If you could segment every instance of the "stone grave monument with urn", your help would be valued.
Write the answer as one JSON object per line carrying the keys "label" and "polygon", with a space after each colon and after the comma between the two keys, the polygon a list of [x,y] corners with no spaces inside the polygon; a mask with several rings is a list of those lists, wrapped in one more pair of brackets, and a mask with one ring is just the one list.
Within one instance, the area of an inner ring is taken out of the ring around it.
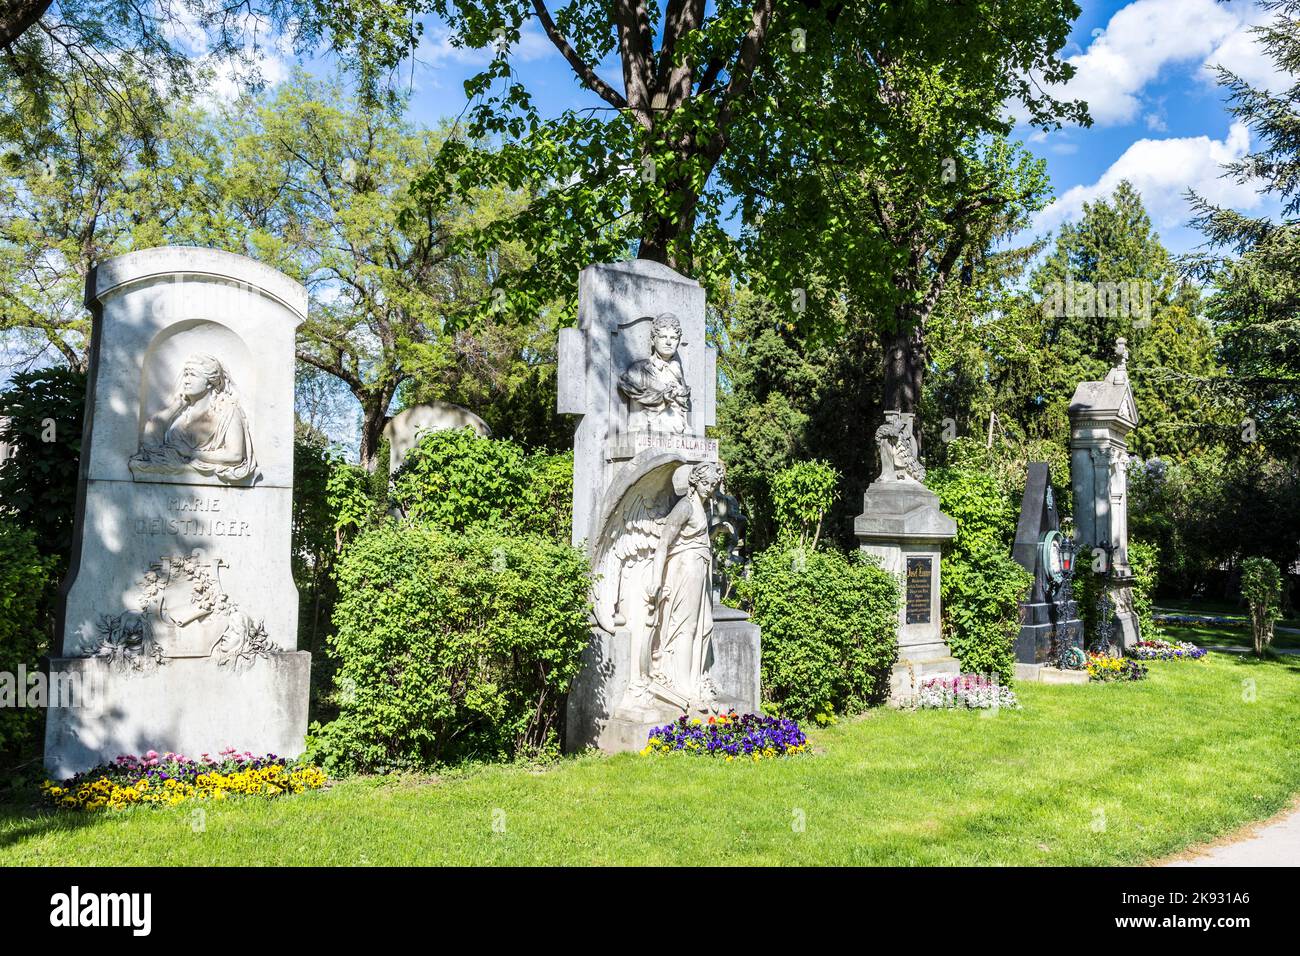
{"label": "stone grave monument with urn", "polygon": [[705,293],[701,286],[659,263],[639,260],[588,266],[579,276],[579,327],[560,331],[558,411],[581,416],[574,441],[573,544],[587,550],[594,577],[592,639],[570,692],[566,718],[566,748],[572,752],[592,745],[609,752],[644,747],[650,729],[684,715],[759,710],[759,629],[741,612],[714,604],[710,515],[723,477],[716,440],[706,437],[706,427],[714,423],[716,384],[715,352],[705,341]]}
{"label": "stone grave monument with urn", "polygon": [[214,756],[227,747],[288,757],[302,753],[307,721],[310,655],[296,650],[298,598],[290,567],[295,329],[306,318],[307,291],[287,276],[243,256],[207,249],[164,246],[101,261],[87,277],[87,299],[93,323],[72,560],[61,591],[57,643],[50,661],[51,681],[79,686],[82,695],[48,709],[44,759],[51,775],[62,778],[125,755],[154,751]]}
{"label": "stone grave monument with urn", "polygon": [[1139,421],[1127,371],[1128,350],[1124,338],[1119,338],[1116,347],[1117,362],[1102,381],[1080,382],[1069,405],[1071,478],[1081,574],[1096,572],[1103,576],[1102,596],[1107,606],[1099,619],[1110,632],[1111,650],[1120,652],[1131,649],[1140,639],[1138,620],[1133,603],[1133,575],[1128,559],[1127,536],[1127,470],[1129,459],[1127,436]]}
{"label": "stone grave monument with urn", "polygon": [[899,577],[903,596],[899,611],[898,632],[899,658],[891,677],[891,702],[902,703],[914,697],[922,681],[933,676],[960,674],[960,666],[941,636],[940,561],[942,545],[956,536],[956,522],[940,510],[937,496],[922,483],[926,472],[918,456],[913,414],[890,410],[875,435],[881,463],[881,475],[864,492],[864,512],[855,519],[854,529],[861,550],[876,557],[884,569]]}

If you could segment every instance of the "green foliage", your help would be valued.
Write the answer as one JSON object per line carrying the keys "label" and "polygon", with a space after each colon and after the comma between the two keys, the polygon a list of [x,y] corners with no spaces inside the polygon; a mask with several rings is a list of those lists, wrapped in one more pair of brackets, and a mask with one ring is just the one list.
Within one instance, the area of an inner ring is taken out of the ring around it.
{"label": "green foliage", "polygon": [[34,532],[36,545],[42,554],[56,556],[59,575],[66,569],[71,551],[86,384],[85,374],[65,367],[53,367],[15,374],[9,388],[0,394],[0,417],[9,417],[9,424],[0,431],[0,441],[16,446],[16,456],[0,466],[0,512],[12,509],[13,519]]}
{"label": "green foliage", "polygon": [[326,485],[328,510],[333,518],[333,528],[338,546],[368,527],[375,516],[375,503],[372,496],[373,487],[370,474],[363,466],[339,462],[330,471]]}
{"label": "green foliage", "polygon": [[[7,517],[0,517],[0,673],[16,676],[19,665],[25,665],[27,675],[39,672],[39,657],[46,652],[47,642],[44,624],[43,596],[52,579],[54,560],[39,553],[33,532],[19,526]],[[31,755],[39,751],[39,737],[43,722],[43,711],[39,708],[16,707],[11,699],[0,707],[0,759],[8,760]],[[12,688],[19,695],[24,695],[28,687],[19,685]]]}
{"label": "green foliage", "polygon": [[1282,590],[1280,573],[1276,565],[1266,558],[1252,557],[1242,562],[1241,591],[1250,607],[1254,649],[1255,655],[1262,656],[1272,641],[1274,623],[1281,615],[1280,606]]}
{"label": "green foliage", "polygon": [[434,432],[422,437],[393,478],[392,498],[408,517],[450,531],[489,529],[515,534],[538,534],[563,542],[571,535],[572,453],[552,455],[540,452],[528,455],[522,447],[509,440],[484,437],[467,428]]}
{"label": "green foliage", "polygon": [[762,680],[764,697],[788,717],[828,722],[837,714],[853,713],[887,698],[891,668],[896,659],[899,586],[895,577],[858,552],[850,557],[828,547],[816,550],[778,545],[755,555],[750,576],[736,584],[763,633]]}
{"label": "green foliage", "polygon": [[1163,638],[1164,633],[1154,619],[1154,607],[1159,578],[1160,554],[1157,546],[1148,542],[1130,538],[1128,545],[1128,560],[1135,579],[1132,591],[1135,610],[1142,640],[1154,640]]}
{"label": "green foliage", "polygon": [[792,536],[797,532],[800,547],[816,548],[821,534],[823,519],[835,500],[837,484],[840,478],[838,472],[824,461],[815,460],[793,464],[777,473],[772,480],[772,495],[778,529],[782,536]]}
{"label": "green foliage", "polygon": [[572,534],[573,455],[570,450],[561,454],[535,453],[527,461],[528,479],[516,510],[520,533],[540,535],[561,542],[569,541]]}
{"label": "green foliage", "polygon": [[313,725],[311,748],[330,773],[370,772],[399,768],[424,768],[461,759],[507,759],[555,752],[565,693],[589,638],[589,576],[584,556],[569,546],[534,538],[511,538],[488,532],[446,533],[432,527],[391,522],[362,534],[346,551],[337,569],[340,596],[330,648],[340,663],[336,680],[340,716],[327,726]]}
{"label": "green foliage", "polygon": [[1019,508],[1013,497],[1000,485],[994,473],[968,465],[931,469],[925,483],[939,496],[941,509],[956,521],[958,531],[941,564],[944,637],[965,672],[995,675],[1004,683],[1010,683],[1014,675],[1014,646],[1019,627],[1019,602],[1026,597],[1033,578],[1010,557]]}
{"label": "green foliage", "polygon": [[529,483],[529,467],[523,450],[512,442],[480,436],[469,428],[433,432],[424,436],[409,453],[393,480],[393,499],[408,517],[456,532],[474,527],[507,530]]}

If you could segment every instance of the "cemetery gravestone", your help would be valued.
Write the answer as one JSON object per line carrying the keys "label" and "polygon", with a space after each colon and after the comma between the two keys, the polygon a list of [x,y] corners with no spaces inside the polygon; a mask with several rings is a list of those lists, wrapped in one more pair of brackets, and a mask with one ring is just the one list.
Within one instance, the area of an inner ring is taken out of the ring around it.
{"label": "cemetery gravestone", "polygon": [[571,751],[594,745],[610,752],[644,747],[649,730],[685,714],[724,711],[756,712],[759,707],[759,631],[742,612],[713,605],[710,511],[723,477],[717,442],[704,433],[714,421],[716,377],[715,353],[705,342],[705,295],[701,285],[656,262],[640,260],[584,268],[579,280],[579,327],[561,330],[558,411],[581,415],[574,446],[573,543],[587,550],[595,578],[593,597],[595,624],[582,671],[569,692],[566,746]]}
{"label": "cemetery gravestone", "polygon": [[400,412],[389,420],[383,430],[383,436],[389,443],[389,473],[394,473],[400,468],[406,456],[424,434],[435,431],[471,428],[479,435],[486,437],[491,435],[491,430],[481,418],[465,408],[449,403],[437,401],[413,406]]}
{"label": "cemetery gravestone", "polygon": [[1083,629],[1073,597],[1071,578],[1072,546],[1063,538],[1047,463],[1035,462],[1028,465],[1026,485],[1013,548],[1013,559],[1034,576],[1031,592],[1020,606],[1020,629],[1015,647],[1017,662],[1030,665],[1053,665],[1061,659],[1067,648],[1083,646]]}
{"label": "cemetery gravestone", "polygon": [[1127,372],[1127,347],[1124,339],[1117,339],[1117,363],[1100,382],[1080,382],[1068,408],[1071,421],[1071,478],[1075,509],[1075,520],[1082,573],[1088,573],[1090,565],[1105,575],[1104,591],[1114,609],[1115,634],[1121,651],[1131,649],[1140,639],[1138,620],[1133,604],[1133,575],[1128,562],[1127,541],[1127,435],[1139,422]]}
{"label": "cemetery gravestone", "polygon": [[881,460],[881,473],[864,493],[864,512],[855,519],[855,531],[861,550],[876,557],[884,569],[899,577],[902,589],[898,626],[899,659],[891,678],[891,700],[899,704],[915,696],[921,682],[929,677],[960,674],[960,667],[941,635],[940,600],[940,561],[942,544],[956,536],[956,522],[939,509],[937,496],[921,483],[926,473],[917,453],[912,414],[889,410],[875,437]]}
{"label": "cemetery gravestone", "polygon": [[80,688],[80,696],[51,702],[47,717],[45,760],[50,774],[62,778],[127,754],[150,751],[216,755],[226,747],[291,757],[302,752],[306,732],[310,654],[296,651],[298,598],[289,563],[293,461],[294,335],[307,310],[306,290],[279,272],[241,256],[209,249],[164,247],[123,255],[100,263],[87,278],[87,302],[94,319],[72,561],[62,589],[56,651],[50,662],[51,682]]}

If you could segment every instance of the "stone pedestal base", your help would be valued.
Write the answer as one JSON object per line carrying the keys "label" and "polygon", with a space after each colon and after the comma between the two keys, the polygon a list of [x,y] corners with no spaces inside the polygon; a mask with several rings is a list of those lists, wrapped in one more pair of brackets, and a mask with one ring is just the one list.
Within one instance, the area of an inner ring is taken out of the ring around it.
{"label": "stone pedestal base", "polygon": [[169,659],[154,669],[140,673],[118,671],[103,658],[57,658],[50,660],[50,693],[45,742],[45,766],[52,779],[62,780],[126,754],[139,755],[147,751],[173,752],[197,759],[205,752],[216,758],[224,748],[292,758],[303,753],[308,714],[311,654],[304,652],[280,652],[256,661],[238,674],[208,658]]}
{"label": "stone pedestal base", "polygon": [[[566,712],[565,751],[570,753],[593,747],[609,753],[643,749],[651,728],[676,720],[683,712],[666,704],[630,711],[621,710],[631,671],[630,635],[624,630],[612,635],[594,628],[591,641],[583,655],[583,668],[570,690]],[[739,713],[758,713],[761,705],[760,683],[761,631],[742,611],[715,605],[711,664],[707,670],[719,694],[711,710],[721,713],[733,708]]]}
{"label": "stone pedestal base", "polygon": [[1089,682],[1087,670],[1068,670],[1042,665],[1035,664],[1017,663],[1015,667],[1015,678],[1019,681],[1058,685],[1063,684],[1085,684]]}
{"label": "stone pedestal base", "polygon": [[892,668],[889,701],[891,705],[900,706],[908,704],[917,694],[922,683],[931,678],[942,676],[957,676],[960,672],[959,662],[952,656],[940,656],[921,661],[909,660],[901,660]]}
{"label": "stone pedestal base", "polygon": [[1020,611],[1022,623],[1015,646],[1015,657],[1018,662],[1028,664],[1044,664],[1053,660],[1059,644],[1083,647],[1083,622],[1077,618],[1062,618],[1061,605],[1050,602],[1021,604]]}

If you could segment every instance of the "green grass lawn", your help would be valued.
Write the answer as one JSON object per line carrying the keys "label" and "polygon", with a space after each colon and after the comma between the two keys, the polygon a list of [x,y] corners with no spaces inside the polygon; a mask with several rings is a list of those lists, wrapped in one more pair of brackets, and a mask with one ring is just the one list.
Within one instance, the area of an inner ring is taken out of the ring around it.
{"label": "green grass lawn", "polygon": [[[1185,626],[1162,622],[1161,626],[1167,639],[1175,641],[1190,641],[1199,645],[1209,647],[1251,647],[1252,641],[1250,629],[1225,626],[1193,625]],[[1279,649],[1293,649],[1300,648],[1300,635],[1275,632],[1272,647]]]}
{"label": "green grass lawn", "polygon": [[[1228,601],[1198,598],[1158,598],[1155,603],[1158,610],[1220,617],[1230,617],[1241,621],[1243,626],[1249,626],[1248,612],[1243,605]],[[1300,618],[1293,617],[1282,618],[1277,622],[1278,626],[1300,628]]]}
{"label": "green grass lawn", "polygon": [[0,808],[0,864],[675,864],[1131,864],[1159,857],[1278,811],[1300,787],[1300,658],[1263,661],[1214,653],[1201,662],[1154,662],[1146,683],[1074,686],[1020,685],[1023,709],[996,713],[877,711],[814,733],[817,755],[803,759],[732,765],[698,758],[580,757],[539,772],[517,767],[484,767],[435,781],[389,778],[352,779],[323,792],[269,801],[245,800],[207,806],[203,832],[195,832],[193,808],[138,808],[111,815],[53,814],[14,804]]}

